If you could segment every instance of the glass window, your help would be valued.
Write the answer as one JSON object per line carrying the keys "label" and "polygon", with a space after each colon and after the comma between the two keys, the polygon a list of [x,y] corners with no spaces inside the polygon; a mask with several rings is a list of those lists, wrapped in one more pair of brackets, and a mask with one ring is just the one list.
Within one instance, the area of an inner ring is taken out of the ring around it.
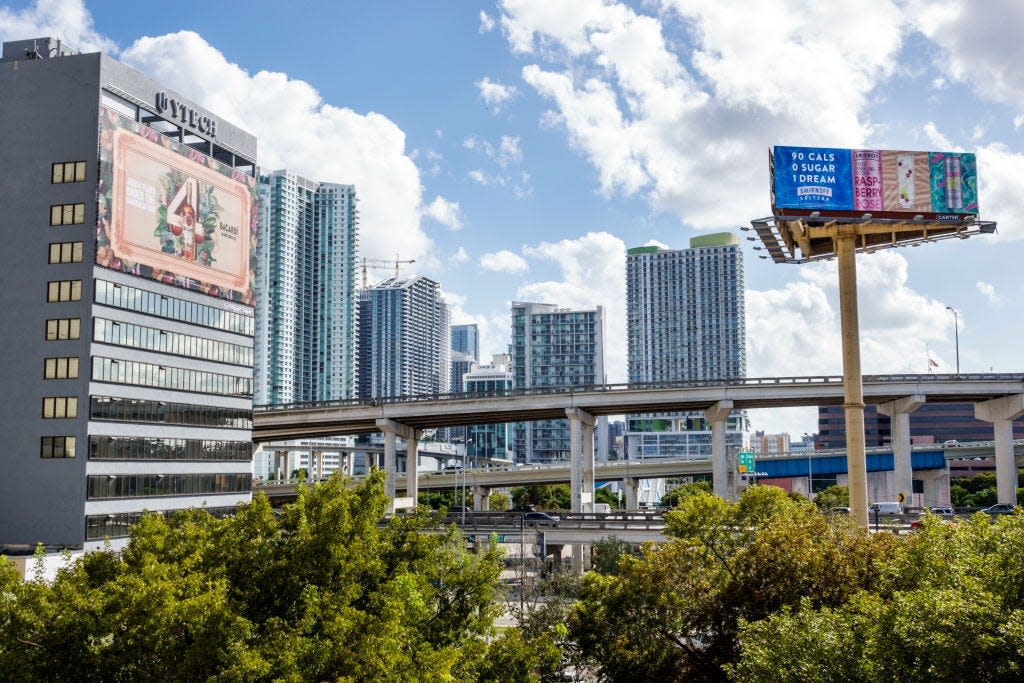
{"label": "glass window", "polygon": [[79,357],[58,357],[56,358],[46,358],[44,364],[44,379],[58,379],[77,378],[79,375]]}
{"label": "glass window", "polygon": [[56,226],[78,224],[84,223],[85,209],[84,203],[56,205],[51,206],[50,226]]}
{"label": "glass window", "polygon": [[51,179],[52,184],[66,183],[81,182],[85,180],[86,164],[84,161],[60,162],[52,164]]}
{"label": "glass window", "polygon": [[52,319],[46,321],[46,327],[45,340],[59,340],[80,339],[80,318],[71,318],[69,319]]}
{"label": "glass window", "polygon": [[77,417],[77,397],[44,397],[42,415],[43,419],[69,419]]}
{"label": "glass window", "polygon": [[41,447],[40,456],[43,458],[75,458],[76,437],[70,436],[46,436],[41,438]]}
{"label": "glass window", "polygon": [[63,281],[49,281],[47,291],[47,302],[60,302],[77,301],[81,300],[81,280],[65,280]]}
{"label": "glass window", "polygon": [[73,242],[51,243],[49,246],[49,264],[72,263],[82,262],[83,258],[83,242]]}

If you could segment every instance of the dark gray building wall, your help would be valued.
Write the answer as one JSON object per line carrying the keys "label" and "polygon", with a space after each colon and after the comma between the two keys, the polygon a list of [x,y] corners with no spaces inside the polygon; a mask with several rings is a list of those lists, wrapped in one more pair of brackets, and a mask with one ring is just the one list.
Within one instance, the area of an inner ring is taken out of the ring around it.
{"label": "dark gray building wall", "polygon": [[[3,145],[4,174],[0,180],[0,238],[4,243],[0,282],[0,309],[5,320],[0,327],[0,383],[3,393],[0,421],[4,431],[0,462],[0,543],[82,544],[87,432],[90,331],[88,325],[92,293],[96,214],[97,150],[100,54],[64,58],[0,62],[0,139]],[[43,380],[44,358],[75,355],[81,359],[78,380]],[[46,319],[74,317],[82,319],[82,337],[75,341],[44,341]],[[78,396],[78,418],[41,420],[43,396]],[[77,450],[76,458],[40,458],[41,436],[75,435]],[[50,242],[83,241],[84,253],[82,263],[53,265],[47,263]],[[46,303],[48,280],[82,280],[81,302]],[[51,184],[51,163],[85,160],[87,177],[84,183]],[[85,204],[85,221],[80,225],[49,227],[51,204]]]}

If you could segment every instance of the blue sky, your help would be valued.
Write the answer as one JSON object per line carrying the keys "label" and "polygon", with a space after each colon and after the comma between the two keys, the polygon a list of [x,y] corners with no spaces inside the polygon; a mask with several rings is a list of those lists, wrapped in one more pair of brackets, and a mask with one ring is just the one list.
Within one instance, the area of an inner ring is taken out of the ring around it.
{"label": "blue sky", "polygon": [[[676,249],[701,232],[734,229],[768,213],[767,150],[773,144],[977,151],[982,217],[999,221],[999,236],[881,252],[859,259],[864,372],[924,372],[929,352],[944,372],[954,368],[953,319],[946,306],[960,309],[960,363],[963,371],[1020,371],[1021,283],[1018,276],[1024,187],[1024,46],[1014,32],[1024,24],[1024,2],[989,0],[983,12],[965,0],[863,0],[854,4],[773,0],[722,2],[687,0],[503,0],[499,2],[189,2],[135,4],[46,0],[0,3],[0,40],[55,34],[82,51],[104,50],[258,135],[262,165],[291,168],[318,180],[356,184],[360,199],[362,256],[416,258],[415,271],[439,280],[453,305],[455,322],[479,322],[484,354],[503,351],[512,299],[607,308],[609,380],[625,380],[624,249],[654,241]],[[834,265],[782,266],[761,260],[746,242],[748,372],[749,376],[841,373]],[[813,410],[757,412],[755,427],[799,433],[817,428]]]}

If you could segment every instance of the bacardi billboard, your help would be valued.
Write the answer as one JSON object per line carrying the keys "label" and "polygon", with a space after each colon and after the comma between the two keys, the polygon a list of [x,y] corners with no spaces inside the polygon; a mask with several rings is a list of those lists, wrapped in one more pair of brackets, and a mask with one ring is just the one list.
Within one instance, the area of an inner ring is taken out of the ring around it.
{"label": "bacardi billboard", "polygon": [[250,305],[253,301],[253,283],[258,213],[254,179],[192,148],[104,107],[100,112],[100,151],[101,165],[97,230],[97,264],[103,266]]}

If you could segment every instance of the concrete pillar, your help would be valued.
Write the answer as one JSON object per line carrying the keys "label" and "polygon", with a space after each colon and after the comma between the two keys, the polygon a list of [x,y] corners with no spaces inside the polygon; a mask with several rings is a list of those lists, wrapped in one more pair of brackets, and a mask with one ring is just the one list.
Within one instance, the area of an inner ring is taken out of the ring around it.
{"label": "concrete pillar", "polygon": [[974,404],[975,418],[993,423],[997,484],[997,502],[1002,503],[1016,504],[1017,473],[1013,449],[1013,420],[1024,413],[1024,394],[1016,394]]}
{"label": "concrete pillar", "polygon": [[894,499],[909,506],[913,499],[913,476],[911,462],[911,442],[909,420],[909,415],[926,402],[925,395],[917,394],[878,404],[877,411],[891,418],[892,430],[892,444],[894,456]]}
{"label": "concrete pillar", "polygon": [[489,487],[479,486],[473,486],[473,506],[474,511],[489,511],[489,498],[491,491]]}
{"label": "concrete pillar", "polygon": [[418,445],[421,434],[420,430],[412,430],[412,432],[406,439],[406,496],[412,499],[413,507],[418,504]]}
{"label": "concrete pillar", "polygon": [[[385,492],[390,501],[388,512],[393,513],[395,509],[397,456],[396,455],[396,437],[400,436],[412,442],[411,446],[415,450],[421,435],[420,432],[410,427],[386,418],[376,419],[376,425],[384,435],[384,446]],[[415,491],[417,483],[412,483],[407,489],[411,486]],[[407,464],[407,482],[410,479]],[[414,471],[416,466],[412,466]]]}
{"label": "concrete pillar", "polygon": [[919,472],[918,475],[923,481],[924,486],[923,507],[946,506],[951,506],[950,479],[948,465],[942,469]]}
{"label": "concrete pillar", "polygon": [[625,494],[625,510],[634,511],[638,509],[638,496],[640,480],[634,477],[627,477],[623,479],[622,483]]}
{"label": "concrete pillar", "polygon": [[596,423],[595,417],[578,408],[566,409],[566,414],[569,419],[570,435],[570,457],[572,508],[572,513],[593,512],[594,484],[594,427]]}
{"label": "concrete pillar", "polygon": [[724,499],[730,499],[729,484],[729,469],[726,446],[725,433],[726,421],[733,408],[733,400],[722,400],[704,410],[705,419],[711,423],[712,429],[712,452],[711,457],[712,463],[713,493]]}

